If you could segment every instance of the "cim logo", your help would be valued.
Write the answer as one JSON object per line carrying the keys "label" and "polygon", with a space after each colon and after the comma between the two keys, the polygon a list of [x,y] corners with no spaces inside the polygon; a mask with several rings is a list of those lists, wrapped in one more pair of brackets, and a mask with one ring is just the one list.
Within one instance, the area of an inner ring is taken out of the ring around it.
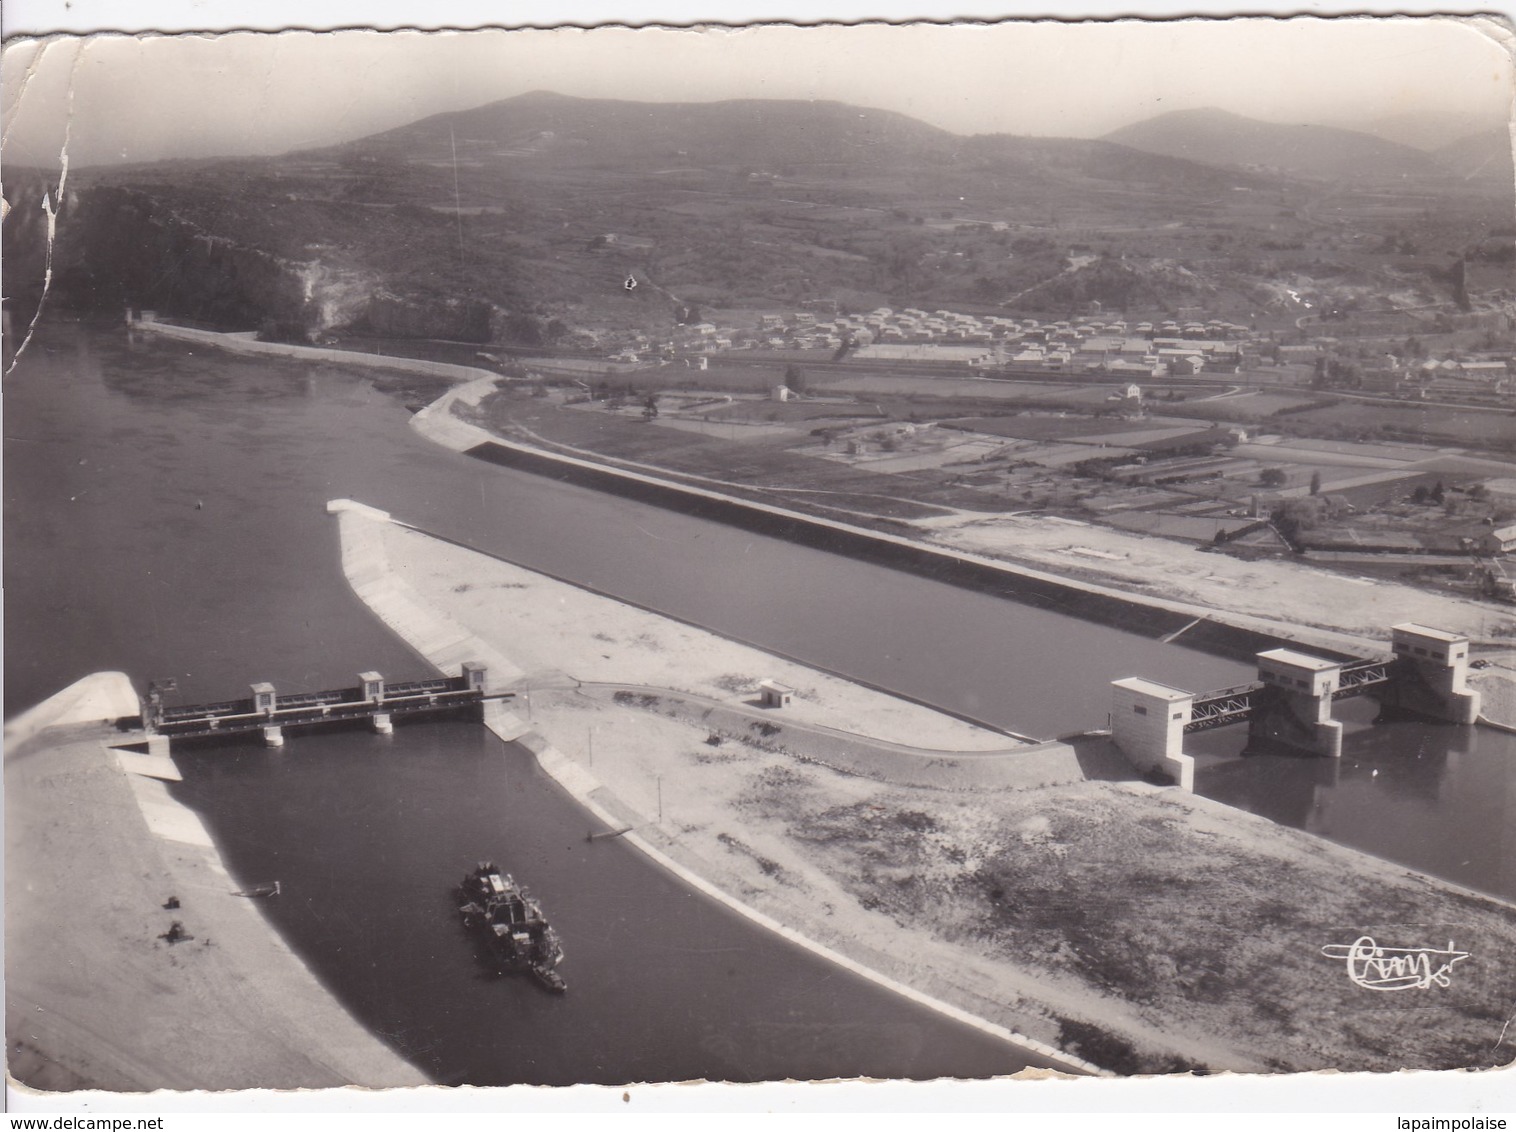
{"label": "cim logo", "polygon": [[1356,986],[1379,991],[1426,989],[1432,986],[1449,987],[1450,971],[1455,964],[1470,957],[1469,953],[1458,951],[1451,940],[1446,949],[1381,947],[1372,937],[1362,936],[1350,944],[1330,944],[1321,948],[1322,954],[1330,958],[1345,961],[1348,977]]}

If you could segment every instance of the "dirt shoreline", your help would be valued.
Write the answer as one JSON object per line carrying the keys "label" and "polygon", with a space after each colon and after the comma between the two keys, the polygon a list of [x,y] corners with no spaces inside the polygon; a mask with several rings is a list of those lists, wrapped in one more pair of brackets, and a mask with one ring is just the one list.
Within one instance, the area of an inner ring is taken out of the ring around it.
{"label": "dirt shoreline", "polygon": [[[659,693],[672,688],[741,703],[775,661],[727,641],[359,512],[340,515],[345,568],[370,606],[439,667],[479,652],[499,659],[531,722],[513,719],[498,733],[526,744],[555,778],[604,820],[766,918],[889,979],[995,1025],[1119,1072],[1158,1072],[1202,1066],[1243,1072],[1496,1065],[1496,1036],[1516,988],[1516,974],[1497,959],[1516,952],[1516,909],[1203,799],[1133,782],[1118,756],[1074,749],[951,756],[953,774],[934,787],[889,765],[837,767],[777,711],[771,731],[744,725],[746,715],[701,715]],[[1408,1003],[1413,1025],[1392,1035],[1370,1032],[1374,1005],[1319,950],[1354,923],[1410,932],[1404,925],[1452,924],[1460,946],[1498,960],[1462,978],[1460,994]],[[798,679],[806,709],[836,726],[927,747],[910,728],[939,725],[920,716],[880,724],[866,705],[879,694],[840,682]],[[593,683],[622,684],[623,698]]]}
{"label": "dirt shoreline", "polygon": [[[362,1027],[285,944],[254,900],[239,897],[209,835],[191,810],[176,801],[160,777],[178,775],[170,760],[120,753],[106,745],[123,739],[112,723],[72,719],[7,745],[4,758],[6,907],[5,944],[7,1064],[11,1087],[47,1093],[91,1089],[120,1093],[177,1090],[380,1088],[426,1085],[430,1080]],[[187,938],[172,943],[166,936],[176,921]]]}

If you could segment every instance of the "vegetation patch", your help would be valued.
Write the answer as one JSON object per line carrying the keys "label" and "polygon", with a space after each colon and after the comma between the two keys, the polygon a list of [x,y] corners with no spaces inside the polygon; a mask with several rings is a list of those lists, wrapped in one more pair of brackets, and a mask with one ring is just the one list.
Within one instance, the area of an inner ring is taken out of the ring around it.
{"label": "vegetation patch", "polygon": [[[1516,932],[1507,910],[1341,852],[1327,853],[1310,837],[1242,818],[1231,828],[1173,796],[1092,782],[977,800],[942,796],[926,808],[910,792],[886,791],[848,805],[825,804],[803,792],[769,790],[762,804],[812,860],[866,908],[990,958],[1071,981],[1102,999],[1120,1003],[1150,1024],[1238,1050],[1268,1050],[1280,1067],[1361,1069],[1444,1068],[1502,1064],[1516,1056],[1494,1045],[1516,996],[1516,973],[1503,964],[1460,964],[1453,973],[1458,990],[1435,988],[1396,1000],[1397,1017],[1415,1017],[1415,1030],[1383,1025],[1384,995],[1359,988],[1321,948],[1370,934],[1387,946],[1444,946],[1451,937],[1463,951],[1499,956],[1516,944]],[[1172,1072],[1195,1068],[1137,1039],[1075,1024],[1064,1034],[1070,1048],[1104,1067],[1130,1072]]]}

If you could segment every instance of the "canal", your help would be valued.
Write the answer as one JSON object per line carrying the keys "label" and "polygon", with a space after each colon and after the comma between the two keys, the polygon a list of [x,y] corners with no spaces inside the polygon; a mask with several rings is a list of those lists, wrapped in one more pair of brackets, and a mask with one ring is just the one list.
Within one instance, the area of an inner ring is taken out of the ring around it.
{"label": "canal", "polygon": [[[390,634],[348,590],[325,500],[351,496],[428,530],[745,640],[1020,732],[1047,735],[1104,724],[1109,680],[1134,673],[1197,689],[1239,682],[1249,668],[1190,649],[458,456],[420,439],[407,426],[406,394],[354,369],[227,356],[179,343],[129,340],[122,328],[47,324],[5,384],[5,706],[10,716],[92,670],[122,669],[138,680],[174,676],[184,701],[226,698],[260,679],[291,689],[340,686],[370,667],[398,680],[428,674],[424,662]],[[466,723],[402,726],[391,740],[359,731],[302,736],[279,752],[244,746],[186,749],[181,797],[200,811],[241,880],[282,879],[287,897],[268,906],[282,933],[361,1020],[439,1081],[481,1084],[847,1076],[983,1076],[1016,1071],[1029,1059],[1001,1042],[906,1002],[770,936],[678,884],[623,843],[585,843],[586,816],[519,750]],[[1342,764],[1235,757],[1235,736],[1210,736],[1199,783],[1212,796],[1487,891],[1515,898],[1516,739],[1496,733],[1417,725],[1373,726],[1361,718],[1351,727]],[[484,979],[451,913],[450,887],[479,856],[493,857],[532,886],[562,931],[570,996],[554,1000],[526,981]]]}

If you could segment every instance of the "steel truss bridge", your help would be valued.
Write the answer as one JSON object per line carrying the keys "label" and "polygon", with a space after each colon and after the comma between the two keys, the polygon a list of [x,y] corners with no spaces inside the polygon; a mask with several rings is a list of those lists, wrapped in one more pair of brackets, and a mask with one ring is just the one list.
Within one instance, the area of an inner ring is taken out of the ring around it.
{"label": "steel truss bridge", "polygon": [[[1272,694],[1272,687],[1260,681],[1199,695],[1193,701],[1190,720],[1184,727],[1184,733],[1198,732],[1249,720],[1261,697]],[[1378,659],[1348,662],[1340,669],[1338,686],[1331,696],[1333,702],[1366,694],[1370,689],[1390,682],[1393,660]]]}

